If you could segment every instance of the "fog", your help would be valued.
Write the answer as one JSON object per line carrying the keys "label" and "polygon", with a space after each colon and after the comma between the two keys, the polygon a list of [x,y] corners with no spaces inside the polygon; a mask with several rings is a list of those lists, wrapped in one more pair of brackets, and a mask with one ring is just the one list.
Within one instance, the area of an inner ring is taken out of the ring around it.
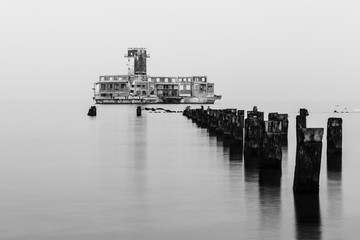
{"label": "fog", "polygon": [[93,83],[98,80],[98,75],[111,74],[126,74],[127,70],[124,55],[128,47],[146,47],[150,56],[148,60],[148,75],[166,75],[170,76],[187,75],[207,75],[209,80],[215,83],[215,93],[223,95],[223,101],[233,100],[240,101],[272,100],[276,101],[307,100],[338,101],[360,101],[358,92],[360,40],[360,3],[356,1],[303,0],[299,1],[277,0],[232,1],[228,0],[216,1],[203,1],[186,0],[176,1],[154,0],[125,1],[63,0],[49,1],[41,0],[25,1],[3,0],[0,9],[0,26],[1,34],[0,55],[2,91],[1,97],[3,102],[30,101],[91,101]]}

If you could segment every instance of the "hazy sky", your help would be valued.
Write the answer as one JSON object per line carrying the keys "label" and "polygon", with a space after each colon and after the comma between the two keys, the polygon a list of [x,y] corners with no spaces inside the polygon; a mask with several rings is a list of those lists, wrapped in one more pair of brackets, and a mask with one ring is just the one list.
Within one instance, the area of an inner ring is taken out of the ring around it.
{"label": "hazy sky", "polygon": [[148,75],[207,75],[210,81],[215,83],[215,93],[223,95],[224,100],[236,99],[240,101],[260,98],[266,100],[301,100],[305,99],[348,100],[360,101],[360,13],[360,1],[338,0],[245,0],[198,1],[192,0],[171,1],[167,0],[141,0],[137,1],[105,0],[98,1],[90,0],[2,0],[0,4],[0,55],[2,91],[1,97],[2,101],[40,101],[91,101],[93,82],[97,81],[99,75],[110,74],[126,74],[127,69],[124,54],[128,47],[146,47],[151,56],[148,62]]}

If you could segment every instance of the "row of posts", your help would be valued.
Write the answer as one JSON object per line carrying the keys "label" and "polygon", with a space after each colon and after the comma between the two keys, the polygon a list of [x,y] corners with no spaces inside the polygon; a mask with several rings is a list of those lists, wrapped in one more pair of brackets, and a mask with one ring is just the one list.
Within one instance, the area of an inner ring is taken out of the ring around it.
{"label": "row of posts", "polygon": [[[192,109],[188,107],[183,111],[183,115],[190,119],[201,127],[208,129],[210,133],[222,136],[230,140],[234,147],[244,149],[244,156],[245,160],[250,159],[254,161],[258,160],[257,164],[260,170],[270,170],[281,174],[282,152],[282,146],[287,145],[288,133],[288,114],[269,113],[267,122],[264,119],[264,112],[260,112],[255,105],[252,111],[247,111],[247,118],[244,120],[244,110],[230,109],[214,109],[201,107],[200,109]],[[323,128],[307,128],[306,119],[308,112],[306,109],[300,109],[300,113],[296,118],[296,136],[297,140],[296,151],[296,162],[293,189],[294,193],[315,193],[319,191],[319,179],[321,159]],[[327,155],[341,155],[342,151],[342,118],[329,118],[327,128]]]}

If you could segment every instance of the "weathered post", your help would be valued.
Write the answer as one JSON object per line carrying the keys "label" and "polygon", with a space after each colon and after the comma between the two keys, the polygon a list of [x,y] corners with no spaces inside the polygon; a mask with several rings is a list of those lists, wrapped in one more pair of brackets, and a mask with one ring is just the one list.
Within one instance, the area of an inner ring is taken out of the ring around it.
{"label": "weathered post", "polygon": [[216,135],[220,136],[221,135],[224,133],[224,114],[222,110],[220,110],[218,116],[217,121],[218,119],[217,123],[218,121],[217,127],[215,131],[216,131]]}
{"label": "weathered post", "polygon": [[289,123],[288,118],[288,114],[279,114],[279,119],[281,126],[280,130],[281,136],[281,140],[283,144],[283,145],[287,145],[288,141],[288,125]]}
{"label": "weathered post", "polygon": [[299,143],[300,138],[299,134],[300,134],[302,128],[306,128],[307,125],[306,120],[306,116],[308,116],[309,115],[307,110],[305,109],[300,109],[300,115],[296,116],[296,131],[297,143]]}
{"label": "weathered post", "polygon": [[245,121],[245,132],[244,153],[246,155],[257,155],[259,156],[261,154],[263,137],[264,133],[264,127],[263,112],[258,112],[256,107],[254,107],[254,111],[250,112],[249,110],[247,119]]}
{"label": "weathered post", "polygon": [[88,109],[88,114],[86,115],[91,116],[96,116],[97,115],[97,111],[96,106],[91,106],[89,110]]}
{"label": "weathered post", "polygon": [[182,115],[187,117],[188,118],[189,118],[190,110],[190,106],[187,106],[183,112]]}
{"label": "weathered post", "polygon": [[239,110],[238,109],[237,114],[235,117],[233,130],[232,134],[233,139],[237,142],[243,142],[243,138],[244,120],[244,110]]}
{"label": "weathered post", "polygon": [[232,135],[233,129],[233,112],[236,112],[236,108],[235,110],[231,109],[226,109],[228,110],[224,110],[225,114],[224,121],[224,126],[223,130],[224,138],[230,139]]}
{"label": "weathered post", "polygon": [[208,129],[210,134],[213,134],[215,131],[217,127],[217,114],[218,110],[210,110],[209,115],[209,122]]}
{"label": "weathered post", "polygon": [[342,152],[342,118],[329,118],[327,124],[327,154],[333,154],[331,155],[337,154],[341,154]]}
{"label": "weathered post", "polygon": [[321,162],[322,140],[324,129],[322,128],[303,128],[299,130],[299,138],[297,147],[295,172],[293,185],[293,189],[294,193],[318,193],[319,189],[319,179]]}
{"label": "weathered post", "polygon": [[137,116],[141,116],[142,112],[141,106],[137,106],[136,112],[137,114]]}
{"label": "weathered post", "polygon": [[281,171],[282,154],[281,143],[281,138],[279,126],[280,125],[278,121],[265,121],[265,127],[263,144],[262,149],[263,147],[263,155],[260,161],[260,168],[265,169],[280,169]]}

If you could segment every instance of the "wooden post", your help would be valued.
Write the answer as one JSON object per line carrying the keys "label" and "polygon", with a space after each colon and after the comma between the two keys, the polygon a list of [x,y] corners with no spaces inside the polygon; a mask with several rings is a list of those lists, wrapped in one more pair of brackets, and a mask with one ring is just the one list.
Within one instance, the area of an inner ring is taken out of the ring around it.
{"label": "wooden post", "polygon": [[141,116],[142,112],[141,106],[137,106],[136,112],[137,114],[137,116]]}
{"label": "wooden post", "polygon": [[91,106],[89,110],[88,109],[88,114],[86,115],[91,116],[96,116],[97,115],[97,111],[96,106]]}
{"label": "wooden post", "polygon": [[299,143],[300,137],[299,135],[301,131],[300,130],[307,127],[306,117],[309,115],[307,110],[305,109],[300,109],[300,115],[296,116],[296,131],[297,143]]}
{"label": "wooden post", "polygon": [[281,125],[280,130],[281,136],[281,140],[283,145],[287,145],[288,141],[288,125],[289,123],[288,118],[288,114],[279,114],[279,120]]}
{"label": "wooden post", "polygon": [[327,124],[327,154],[341,154],[342,152],[342,118],[329,118]]}
{"label": "wooden post", "polygon": [[233,139],[238,142],[243,142],[243,138],[244,120],[244,110],[238,110],[236,116],[234,116],[234,125],[232,134]]}
{"label": "wooden post", "polygon": [[279,126],[280,125],[278,121],[265,121],[265,125],[264,138],[262,147],[263,151],[263,155],[261,159],[260,160],[260,168],[267,169],[280,169],[281,171],[282,154],[281,143],[281,138]]}
{"label": "wooden post", "polygon": [[245,135],[244,150],[244,154],[249,155],[247,154],[254,155],[259,155],[261,154],[262,144],[264,132],[264,121],[256,116],[250,115],[250,118],[245,119]]}
{"label": "wooden post", "polygon": [[296,193],[319,193],[319,179],[321,162],[322,140],[324,129],[322,128],[304,128],[299,130],[299,139],[297,147],[295,173],[294,177],[293,190]]}

